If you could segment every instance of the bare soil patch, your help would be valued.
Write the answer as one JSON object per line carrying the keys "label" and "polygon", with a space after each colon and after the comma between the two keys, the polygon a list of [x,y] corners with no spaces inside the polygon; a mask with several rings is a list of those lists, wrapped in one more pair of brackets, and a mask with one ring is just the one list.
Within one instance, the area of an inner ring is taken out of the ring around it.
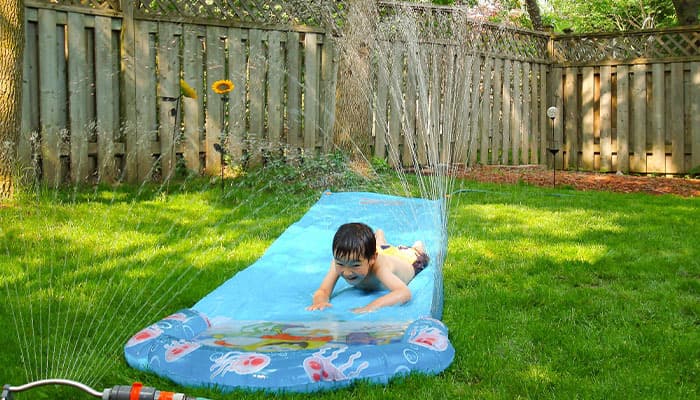
{"label": "bare soil patch", "polygon": [[[626,193],[640,192],[657,195],[666,194],[672,194],[684,197],[700,197],[700,179],[693,179],[681,177],[640,176],[628,175],[619,175],[615,173],[603,173],[556,170],[556,185],[571,187],[577,190],[589,191],[593,190]],[[552,170],[540,165],[510,166],[495,165],[497,166],[480,166],[458,169],[456,173],[458,177],[484,182],[504,184],[515,184],[522,182],[532,185],[544,187],[553,187],[553,174]]]}

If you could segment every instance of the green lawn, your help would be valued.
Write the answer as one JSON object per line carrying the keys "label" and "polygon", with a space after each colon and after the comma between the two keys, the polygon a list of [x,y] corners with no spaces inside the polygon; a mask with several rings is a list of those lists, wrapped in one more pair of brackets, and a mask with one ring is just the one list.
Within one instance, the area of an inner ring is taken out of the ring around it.
{"label": "green lawn", "polygon": [[[439,376],[408,376],[384,386],[360,383],[346,389],[321,394],[279,395],[286,398],[361,399],[408,398],[606,398],[697,398],[700,394],[700,199],[545,189],[523,185],[497,186],[456,180],[450,197],[448,254],[444,266],[444,319],[457,354],[453,364]],[[79,380],[97,389],[138,381],[162,389],[219,399],[260,399],[272,396],[259,393],[237,392],[225,395],[205,390],[179,388],[168,381],[128,368],[121,355],[123,344],[133,333],[174,311],[189,306],[261,256],[267,246],[314,203],[324,187],[402,193],[402,182],[397,178],[381,181],[355,179],[347,174],[333,175],[285,170],[257,172],[229,182],[223,192],[218,183],[194,178],[164,186],[73,188],[62,191],[31,191],[0,211],[0,269],[2,279],[0,309],[0,384],[17,385],[48,376]],[[70,388],[48,388],[17,394],[15,399],[93,398]]]}

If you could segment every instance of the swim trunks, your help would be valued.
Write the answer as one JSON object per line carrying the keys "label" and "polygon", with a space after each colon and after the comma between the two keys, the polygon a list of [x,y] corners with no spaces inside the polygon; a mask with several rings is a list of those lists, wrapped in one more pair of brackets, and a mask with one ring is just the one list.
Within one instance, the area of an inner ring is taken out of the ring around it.
{"label": "swim trunks", "polygon": [[397,246],[387,245],[381,245],[379,249],[380,254],[388,255],[398,257],[406,261],[413,266],[414,272],[415,276],[428,266],[429,259],[428,255],[415,248],[402,245]]}

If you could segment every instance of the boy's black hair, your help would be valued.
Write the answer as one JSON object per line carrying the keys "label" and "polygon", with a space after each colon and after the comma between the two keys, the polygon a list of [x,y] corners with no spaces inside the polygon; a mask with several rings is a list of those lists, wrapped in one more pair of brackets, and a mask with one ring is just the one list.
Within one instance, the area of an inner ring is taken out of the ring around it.
{"label": "boy's black hair", "polygon": [[337,258],[341,257],[344,258],[357,257],[361,256],[368,260],[372,258],[376,252],[376,241],[375,234],[369,226],[363,223],[347,223],[340,226],[337,231],[333,239],[333,255]]}

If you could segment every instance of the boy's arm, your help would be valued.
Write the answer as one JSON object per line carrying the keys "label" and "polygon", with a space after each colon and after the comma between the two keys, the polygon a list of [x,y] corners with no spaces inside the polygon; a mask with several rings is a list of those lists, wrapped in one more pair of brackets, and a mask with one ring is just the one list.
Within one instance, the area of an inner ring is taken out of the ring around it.
{"label": "boy's arm", "polygon": [[330,297],[340,275],[338,275],[333,261],[332,261],[329,269],[321,284],[314,294],[312,304],[306,309],[310,311],[317,310],[322,310],[333,305],[329,301]]}
{"label": "boy's arm", "polygon": [[363,307],[353,309],[352,311],[356,313],[362,313],[371,312],[383,307],[406,303],[411,299],[412,295],[410,290],[406,284],[388,268],[378,268],[376,275],[378,279],[390,292],[376,299],[367,305]]}

